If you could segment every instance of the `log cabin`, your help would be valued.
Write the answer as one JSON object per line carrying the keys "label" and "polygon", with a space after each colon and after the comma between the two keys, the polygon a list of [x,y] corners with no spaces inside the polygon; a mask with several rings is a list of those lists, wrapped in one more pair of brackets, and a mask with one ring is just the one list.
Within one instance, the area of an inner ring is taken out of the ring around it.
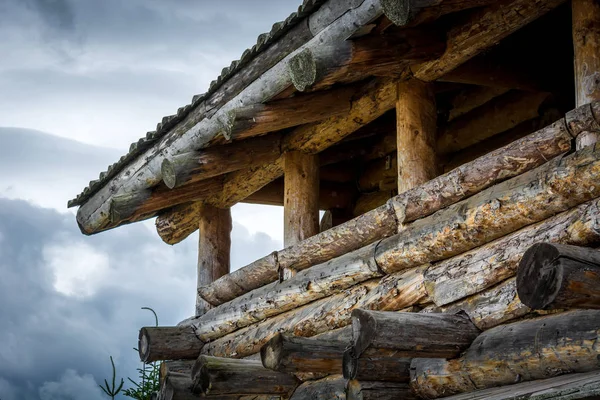
{"label": "log cabin", "polygon": [[[600,73],[600,0],[304,0],[297,10],[262,36],[218,77],[203,94],[161,121],[68,204],[79,207],[76,222],[87,236],[155,217],[157,234],[172,246],[199,230],[196,313],[175,327],[141,327],[138,347],[142,362],[162,361],[160,399],[498,399],[591,399],[600,397],[600,246]],[[230,273],[231,207],[239,202],[284,206],[284,248]]]}

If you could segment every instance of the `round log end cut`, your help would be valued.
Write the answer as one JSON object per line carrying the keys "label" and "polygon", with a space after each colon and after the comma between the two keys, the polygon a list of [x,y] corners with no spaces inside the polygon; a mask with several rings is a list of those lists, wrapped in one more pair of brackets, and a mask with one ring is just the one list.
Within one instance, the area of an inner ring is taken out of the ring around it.
{"label": "round log end cut", "polygon": [[524,254],[519,264],[517,272],[517,292],[520,300],[527,306],[533,309],[543,309],[553,302],[561,289],[562,277],[563,271],[559,262],[557,262],[560,254],[556,247],[548,243],[538,243],[529,248]]}
{"label": "round log end cut", "polygon": [[280,367],[281,356],[283,345],[283,336],[280,334],[278,334],[270,340],[262,347],[260,352],[261,358],[262,363],[265,368],[273,370],[278,371]]}
{"label": "round log end cut", "polygon": [[386,0],[381,1],[385,16],[397,26],[403,26],[407,25],[410,21],[411,15],[411,1]]}
{"label": "round log end cut", "polygon": [[290,77],[295,88],[300,91],[304,91],[316,82],[317,74],[317,69],[316,62],[311,51],[307,49],[290,58],[288,65]]}
{"label": "round log end cut", "polygon": [[174,163],[170,160],[165,158],[161,165],[161,173],[163,181],[168,188],[172,189],[176,187],[177,183],[176,173]]}

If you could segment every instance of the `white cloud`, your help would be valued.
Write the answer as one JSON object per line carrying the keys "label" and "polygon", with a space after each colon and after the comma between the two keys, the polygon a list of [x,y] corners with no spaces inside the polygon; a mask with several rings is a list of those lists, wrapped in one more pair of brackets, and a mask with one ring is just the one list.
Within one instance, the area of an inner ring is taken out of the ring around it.
{"label": "white cloud", "polygon": [[52,244],[46,246],[43,251],[44,261],[54,273],[54,287],[56,291],[68,296],[83,297],[88,297],[94,295],[102,284],[108,275],[109,269],[109,260],[107,255],[82,242],[74,242],[76,243]]}
{"label": "white cloud", "polygon": [[39,395],[41,400],[105,400],[96,382],[90,374],[80,375],[72,369],[68,369],[58,381],[46,382],[39,388]]}

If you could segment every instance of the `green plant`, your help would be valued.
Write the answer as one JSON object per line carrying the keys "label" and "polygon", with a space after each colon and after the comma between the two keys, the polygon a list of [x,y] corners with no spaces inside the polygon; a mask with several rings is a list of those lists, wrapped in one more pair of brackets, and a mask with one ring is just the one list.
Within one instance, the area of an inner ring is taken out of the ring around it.
{"label": "green plant", "polygon": [[[149,364],[143,363],[142,368],[137,368],[138,374],[138,380],[136,381],[129,377],[127,378],[134,386],[123,391],[123,395],[138,400],[150,400],[153,393],[157,392],[159,390],[160,366],[156,361],[155,363]],[[117,388],[115,388],[116,376],[116,370],[112,356],[110,358],[113,370],[112,387],[109,387],[107,380],[105,378],[105,387],[99,385],[103,392],[114,400],[116,395],[120,393],[124,384],[123,378]],[[143,310],[149,310],[154,314],[155,320],[155,326],[158,326],[158,317],[155,311],[149,307],[142,307]],[[138,352],[138,349],[134,348],[133,350]]]}

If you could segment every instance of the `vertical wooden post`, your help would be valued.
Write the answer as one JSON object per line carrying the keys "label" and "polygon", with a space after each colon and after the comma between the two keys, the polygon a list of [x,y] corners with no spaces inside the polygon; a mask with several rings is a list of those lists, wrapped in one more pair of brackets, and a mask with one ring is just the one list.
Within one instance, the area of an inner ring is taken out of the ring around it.
{"label": "vertical wooden post", "polygon": [[437,112],[434,92],[431,84],[416,79],[399,82],[398,93],[398,99],[396,107],[397,119],[398,194],[422,184],[438,176],[438,164],[436,154]]}
{"label": "vertical wooden post", "polygon": [[[572,28],[575,60],[574,64],[575,72],[576,104],[577,107],[600,99],[600,0],[572,0]],[[600,137],[600,132],[584,132],[577,137],[577,149],[582,148],[597,142]]]}
{"label": "vertical wooden post", "polygon": [[[232,220],[230,208],[222,209],[203,203],[200,210],[199,232],[198,275],[198,288],[208,285],[223,276],[229,273],[230,269],[230,256]],[[196,312],[197,316],[204,314],[210,308],[210,304],[203,299],[197,293]]]}
{"label": "vertical wooden post", "polygon": [[311,155],[296,151],[285,153],[284,170],[284,244],[286,248],[319,233],[319,209],[318,205],[319,193],[319,160],[317,155]]}

